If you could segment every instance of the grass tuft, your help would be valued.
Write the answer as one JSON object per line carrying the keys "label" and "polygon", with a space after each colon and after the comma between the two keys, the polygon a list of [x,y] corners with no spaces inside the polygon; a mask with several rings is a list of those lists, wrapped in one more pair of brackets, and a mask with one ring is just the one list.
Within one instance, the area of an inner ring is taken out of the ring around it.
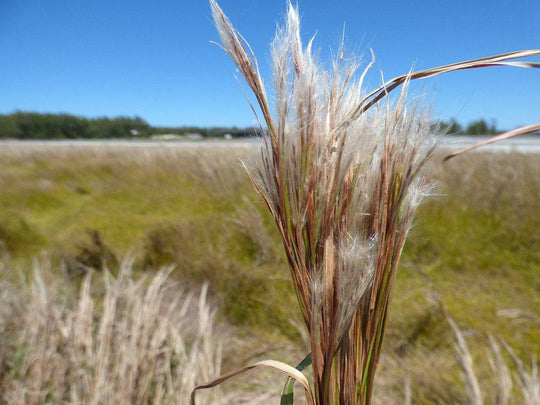
{"label": "grass tuft", "polygon": [[[124,261],[117,279],[108,273],[86,274],[78,293],[46,265],[38,265],[30,282],[21,288],[1,289],[18,292],[9,294],[3,292],[1,306],[4,310],[0,319],[2,342],[9,342],[10,349],[1,349],[2,378],[0,382],[2,389],[1,401],[12,404],[35,403],[83,403],[87,404],[110,403],[164,403],[187,404],[190,391],[197,381],[205,380],[219,374],[221,363],[221,347],[213,329],[214,310],[208,305],[205,286],[197,296],[185,293],[168,278],[168,271],[161,271],[150,277],[136,279],[131,276],[131,262]],[[223,398],[219,390],[206,395],[204,404],[220,404]]]}

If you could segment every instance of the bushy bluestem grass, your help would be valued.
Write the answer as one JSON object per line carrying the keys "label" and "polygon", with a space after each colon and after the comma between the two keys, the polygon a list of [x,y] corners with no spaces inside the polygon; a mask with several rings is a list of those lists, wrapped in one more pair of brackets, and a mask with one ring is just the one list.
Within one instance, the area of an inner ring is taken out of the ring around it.
{"label": "bushy bluestem grass", "polygon": [[[214,0],[209,0],[224,51],[230,56],[253,92],[262,116],[259,122],[267,131],[258,164],[248,168],[254,185],[273,217],[282,239],[299,305],[310,339],[313,382],[311,387],[303,375],[286,365],[257,364],[274,367],[300,381],[305,388],[308,403],[325,404],[368,404],[371,400],[374,378],[381,350],[390,301],[402,251],[413,216],[428,189],[428,163],[433,155],[435,144],[428,115],[407,101],[408,82],[456,70],[498,65],[534,66],[524,62],[504,62],[509,59],[537,54],[536,50],[500,55],[403,75],[366,94],[361,84],[370,64],[356,80],[357,64],[343,59],[341,49],[330,71],[325,71],[317,62],[312,50],[313,39],[305,48],[301,43],[298,11],[289,4],[285,26],[279,29],[271,46],[276,101],[273,114],[255,56]],[[196,389],[209,388],[253,367],[249,366]],[[400,85],[404,85],[399,98],[392,102],[385,96]],[[285,391],[283,403],[293,403]]]}
{"label": "bushy bluestem grass", "polygon": [[316,403],[357,403],[369,397],[380,350],[388,306],[402,248],[415,210],[425,193],[425,168],[434,148],[428,116],[405,102],[405,91],[395,104],[375,108],[368,114],[356,114],[358,100],[363,96],[362,82],[354,80],[357,65],[335,60],[333,72],[325,72],[317,66],[309,46],[303,50],[300,39],[298,13],[290,6],[286,25],[277,35],[272,46],[277,106],[276,120],[271,119],[262,85],[247,54],[240,52],[231,27],[213,2],[216,23],[225,48],[243,72],[261,105],[269,134],[262,149],[261,164],[251,170],[253,181],[275,220],[282,237],[303,318],[310,336],[314,379],[314,395]]}

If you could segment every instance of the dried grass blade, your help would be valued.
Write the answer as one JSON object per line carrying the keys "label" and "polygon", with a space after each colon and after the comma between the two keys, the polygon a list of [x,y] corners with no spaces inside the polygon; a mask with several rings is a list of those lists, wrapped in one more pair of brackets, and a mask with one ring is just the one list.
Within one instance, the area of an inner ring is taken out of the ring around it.
{"label": "dried grass blade", "polygon": [[307,403],[309,405],[314,405],[314,401],[309,383],[309,382],[304,374],[295,368],[285,363],[273,360],[263,360],[252,365],[244,367],[221,376],[207,384],[200,385],[194,388],[191,394],[191,405],[195,405],[195,397],[196,391],[214,387],[233,377],[246,372],[257,367],[266,367],[271,368],[286,374],[302,384],[305,390]]}
{"label": "dried grass blade", "polygon": [[521,390],[524,401],[528,404],[538,405],[540,402],[540,380],[538,377],[538,371],[535,358],[533,356],[532,365],[532,369],[530,374],[528,374],[521,360],[517,356],[510,346],[503,340],[500,341],[509,354],[517,367],[520,379],[519,380],[521,386]]}
{"label": "dried grass blade", "polygon": [[510,404],[512,389],[512,379],[510,371],[502,355],[500,347],[493,336],[489,333],[488,337],[491,348],[491,356],[487,358],[489,362],[496,379],[496,387],[497,391],[496,396],[496,401],[497,405],[506,405]]}
{"label": "dried grass blade", "polygon": [[361,114],[367,110],[390,92],[402,84],[409,80],[421,79],[430,77],[459,70],[472,69],[493,66],[508,66],[532,68],[540,68],[540,63],[530,62],[503,62],[509,60],[540,55],[540,49],[536,50],[531,50],[519,51],[491,56],[437,67],[398,76],[386,82],[370,93],[364,98],[355,111],[354,115]]}
{"label": "dried grass blade", "polygon": [[452,318],[447,313],[446,315],[447,321],[454,332],[457,342],[455,345],[456,351],[458,355],[458,360],[466,376],[465,381],[465,386],[471,405],[483,405],[483,397],[478,379],[474,369],[472,356],[471,355],[469,349],[462,332]]}
{"label": "dried grass blade", "polygon": [[540,130],[540,123],[536,123],[538,124],[534,124],[518,128],[490,138],[477,143],[452,153],[446,156],[443,160],[444,162],[452,158],[461,154],[485,145],[511,138],[513,137],[530,133]]}
{"label": "dried grass blade", "polygon": [[248,43],[234,27],[215,0],[210,0],[210,4],[213,18],[222,42],[221,48],[228,54],[242,74],[255,96],[268,126],[269,131],[271,135],[275,136],[275,127],[271,115],[265,88],[259,72],[258,63],[256,58]]}

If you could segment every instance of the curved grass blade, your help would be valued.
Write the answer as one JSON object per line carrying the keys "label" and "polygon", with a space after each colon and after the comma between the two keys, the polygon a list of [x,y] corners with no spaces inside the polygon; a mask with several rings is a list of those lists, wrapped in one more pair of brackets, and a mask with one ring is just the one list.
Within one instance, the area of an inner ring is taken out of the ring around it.
{"label": "curved grass blade", "polygon": [[511,138],[513,137],[530,133],[540,130],[540,123],[530,125],[518,128],[514,130],[506,132],[501,134],[482,141],[452,153],[446,156],[442,161],[445,162],[450,159],[461,154],[485,145]]}
{"label": "curved grass blade", "polygon": [[309,405],[314,405],[314,401],[309,383],[307,379],[303,373],[290,365],[278,361],[270,360],[263,360],[252,365],[244,367],[223,375],[208,383],[200,385],[194,388],[191,394],[191,405],[196,405],[195,399],[196,391],[214,387],[237,375],[242,374],[256,367],[266,367],[271,368],[286,374],[291,378],[300,382],[303,386],[305,390],[307,403]]}
{"label": "curved grass blade", "polygon": [[[280,405],[293,405],[294,399],[294,393],[293,395],[295,379],[289,376],[283,388],[281,398]],[[310,352],[296,367],[297,370],[302,371],[312,363],[312,355]]]}
{"label": "curved grass blade", "polygon": [[427,78],[454,71],[481,68],[493,66],[508,66],[528,68],[540,68],[540,63],[532,62],[506,62],[504,61],[540,55],[540,49],[528,50],[505,53],[482,58],[465,61],[414,72],[410,72],[396,77],[386,82],[364,97],[352,115],[362,114],[397,87],[408,81]]}

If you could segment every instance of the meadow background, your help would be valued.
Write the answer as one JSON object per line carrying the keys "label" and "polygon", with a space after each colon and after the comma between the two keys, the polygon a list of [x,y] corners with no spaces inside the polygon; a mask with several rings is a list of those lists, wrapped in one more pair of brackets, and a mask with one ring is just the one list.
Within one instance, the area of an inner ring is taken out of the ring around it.
{"label": "meadow background", "polygon": [[[0,149],[0,282],[2,286],[0,322],[0,383],[6,404],[9,398],[34,398],[35,403],[56,403],[74,393],[68,377],[59,388],[34,370],[28,359],[33,354],[28,322],[39,324],[39,304],[58,307],[64,331],[69,330],[68,313],[79,311],[88,273],[94,279],[86,297],[92,296],[94,312],[88,323],[106,314],[108,291],[117,291],[118,308],[142,308],[119,293],[105,274],[135,288],[131,297],[158,283],[159,305],[143,324],[161,314],[186,333],[182,344],[188,353],[207,344],[209,369],[192,377],[197,380],[263,359],[301,360],[308,352],[286,261],[276,229],[254,190],[240,161],[250,161],[250,147],[242,143],[228,145],[205,143],[180,147],[92,146],[41,146],[6,144]],[[530,358],[540,357],[540,215],[540,161],[537,154],[472,152],[435,168],[433,196],[421,207],[407,242],[398,278],[374,394],[376,403],[399,403],[409,394],[415,403],[467,403],[462,372],[454,350],[455,338],[444,315],[445,309],[461,327],[468,342],[487,403],[495,403],[497,394],[488,358],[488,334],[505,340],[530,370]],[[239,395],[268,402],[268,393],[278,394],[284,379],[258,371],[225,385],[209,403],[239,403]],[[181,369],[173,374],[173,353],[166,362],[156,360],[156,366],[140,373],[135,381],[164,368],[164,382],[151,376],[147,382],[151,395],[169,391],[161,400],[175,402],[173,383],[183,375]],[[207,287],[206,301],[194,298],[188,306],[172,306],[175,297],[196,296]],[[205,343],[196,326],[204,319],[213,325],[212,335]],[[79,366],[97,377],[98,364]],[[134,321],[118,309],[112,313],[127,323]],[[165,266],[170,276],[157,282],[155,278]],[[132,392],[127,394],[135,403],[147,397]],[[47,291],[48,300],[38,301],[39,291]],[[103,325],[88,333],[99,338]],[[113,320],[109,322],[111,336],[117,336]],[[162,339],[163,347],[172,341],[172,337]],[[43,323],[50,333],[54,325]],[[138,359],[133,364],[141,364],[148,360]],[[45,348],[39,358],[47,359]],[[66,341],[57,347],[71,347]]]}

